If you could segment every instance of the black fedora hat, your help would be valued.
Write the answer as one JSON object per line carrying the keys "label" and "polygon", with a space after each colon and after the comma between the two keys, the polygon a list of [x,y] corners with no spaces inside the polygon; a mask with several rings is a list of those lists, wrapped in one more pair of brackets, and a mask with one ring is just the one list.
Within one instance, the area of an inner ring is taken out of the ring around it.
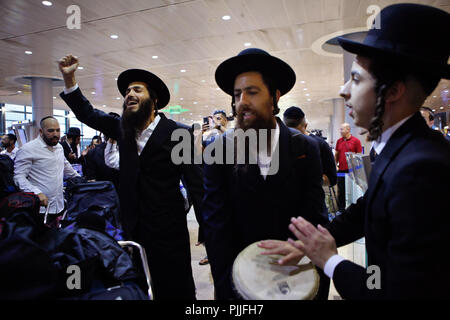
{"label": "black fedora hat", "polygon": [[261,49],[255,48],[250,48],[242,51],[236,56],[229,59],[221,63],[216,70],[215,75],[216,82],[221,89],[229,95],[233,95],[234,89],[234,81],[239,74],[250,71],[258,71],[270,77],[275,82],[277,89],[279,89],[282,95],[283,95],[290,91],[294,85],[296,80],[296,76],[294,70],[286,63],[280,59],[273,56]]}
{"label": "black fedora hat", "polygon": [[283,115],[286,118],[291,119],[295,119],[299,120],[304,118],[305,117],[305,113],[302,110],[302,109],[296,106],[292,106],[285,110],[285,111]]}
{"label": "black fedora hat", "polygon": [[381,10],[363,43],[350,40],[343,37],[338,38],[340,45],[347,51],[362,56],[395,59],[408,63],[414,68],[442,78],[450,79],[450,65],[447,64],[450,52],[450,43],[447,33],[450,29],[450,14],[440,9],[424,5],[406,3],[390,5]]}
{"label": "black fedora hat", "polygon": [[158,77],[152,73],[148,71],[140,69],[128,69],[120,74],[117,81],[117,85],[119,90],[121,94],[125,97],[127,89],[130,83],[135,82],[143,82],[147,84],[149,89],[150,89],[156,93],[158,102],[158,109],[165,107],[169,102],[170,98],[170,94],[169,90],[163,81]]}
{"label": "black fedora hat", "polygon": [[65,133],[66,135],[75,136],[84,136],[81,133],[80,129],[76,127],[70,127],[66,133]]}

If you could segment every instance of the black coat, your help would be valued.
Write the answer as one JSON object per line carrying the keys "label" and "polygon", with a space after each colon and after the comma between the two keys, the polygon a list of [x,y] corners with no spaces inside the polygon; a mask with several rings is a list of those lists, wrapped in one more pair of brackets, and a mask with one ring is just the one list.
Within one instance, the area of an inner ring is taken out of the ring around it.
{"label": "black coat", "polygon": [[[136,141],[130,141],[122,138],[120,119],[93,108],[78,88],[70,94],[61,93],[61,96],[74,112],[78,120],[114,139],[119,142],[120,164],[119,195],[121,210],[121,218],[125,235],[143,244],[148,253],[150,270],[152,274],[155,298],[170,299],[193,299],[195,295],[195,289],[192,275],[189,236],[183,197],[181,193],[179,184],[181,179],[185,182],[185,186],[193,203],[195,211],[200,212],[203,194],[202,171],[198,165],[190,164],[174,164],[170,154],[179,141],[171,141],[172,133],[177,129],[186,129],[190,128],[165,118],[164,114],[159,113],[161,118],[141,154],[137,153]],[[193,144],[192,132],[191,139]]]}
{"label": "black coat", "polygon": [[375,272],[367,273],[366,269],[348,261],[341,262],[336,268],[333,275],[335,287],[343,298],[352,299],[369,299],[450,298],[449,290],[450,282],[448,275],[450,268],[450,257],[448,253],[448,246],[450,242],[450,217],[448,203],[450,195],[450,145],[439,132],[429,129],[420,114],[416,113],[409,119],[394,133],[377,159],[372,169],[367,192],[356,203],[350,206],[328,226],[339,247],[365,236],[368,261],[368,266],[375,265],[379,266],[381,274],[381,289],[368,290],[367,279],[372,284],[376,283],[373,278],[369,279]]}
{"label": "black coat", "polygon": [[84,174],[88,180],[93,179],[97,181],[111,181],[114,185],[117,191],[118,190],[119,180],[119,174],[118,170],[113,169],[109,167],[105,164],[105,160],[104,153],[106,146],[106,141],[94,147],[96,148],[90,150],[84,158],[84,164],[83,168]]}
{"label": "black coat", "polygon": [[288,237],[293,237],[288,228],[291,217],[302,216],[315,224],[327,222],[321,214],[324,198],[324,193],[321,185],[322,181],[322,172],[318,146],[313,140],[296,130],[288,128],[277,118],[280,129],[279,144],[279,170],[275,175],[267,176],[265,181],[261,175],[258,165],[249,165],[247,172],[237,172],[232,164],[214,164],[205,166],[205,196],[203,206],[203,215],[206,241],[205,243],[213,275],[217,299],[224,299],[235,298],[231,284],[231,270],[234,260],[240,251],[252,243],[260,240],[273,239],[287,240]]}
{"label": "black coat", "polygon": [[318,142],[319,148],[323,172],[328,178],[331,186],[336,185],[337,181],[337,173],[335,159],[331,148],[326,141],[322,138],[313,134],[309,135]]}

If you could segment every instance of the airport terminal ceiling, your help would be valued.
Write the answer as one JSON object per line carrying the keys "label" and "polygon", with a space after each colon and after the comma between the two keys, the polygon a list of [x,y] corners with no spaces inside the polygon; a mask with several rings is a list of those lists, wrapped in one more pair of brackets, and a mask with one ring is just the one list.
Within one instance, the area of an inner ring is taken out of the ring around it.
{"label": "airport terminal ceiling", "polygon": [[[339,97],[338,93],[344,82],[343,58],[341,53],[328,54],[321,42],[325,43],[332,35],[364,30],[371,15],[369,7],[382,8],[392,3],[411,2],[431,5],[450,12],[450,0],[419,1],[332,0],[104,0],[20,0],[16,1],[0,0],[0,45],[0,102],[31,105],[31,86],[13,80],[24,76],[41,75],[60,78],[56,60],[69,53],[79,56],[82,69],[77,71],[77,78],[84,93],[97,108],[120,113],[123,100],[116,87],[116,77],[127,68],[140,68],[149,70],[160,76],[167,84],[171,92],[170,107],[183,113],[172,115],[173,119],[187,123],[198,122],[215,109],[224,109],[230,113],[230,97],[217,88],[214,78],[215,69],[221,62],[248,47],[261,48],[289,63],[295,70],[297,77],[296,85],[279,103],[281,110],[293,105],[301,106],[307,115],[311,127],[327,129],[333,111],[331,100]],[[444,79],[425,103],[437,112],[450,111],[449,81]],[[67,109],[66,105],[58,96],[63,87],[54,87],[54,108]],[[442,30],[442,41],[448,41],[448,30]]]}

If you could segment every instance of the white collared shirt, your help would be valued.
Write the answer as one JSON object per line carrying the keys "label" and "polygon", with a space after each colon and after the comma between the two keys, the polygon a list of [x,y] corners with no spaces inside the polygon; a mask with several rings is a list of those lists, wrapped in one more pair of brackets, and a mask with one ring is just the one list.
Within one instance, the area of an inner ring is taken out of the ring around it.
{"label": "white collared shirt", "polygon": [[[391,137],[395,132],[398,129],[409,119],[413,116],[413,114],[398,122],[383,132],[379,141],[374,141],[372,146],[377,154],[381,154],[382,151],[388,142]],[[334,271],[338,264],[346,259],[338,255],[334,255],[328,259],[324,266],[324,272],[328,277],[333,278]]]}
{"label": "white collared shirt", "polygon": [[113,169],[119,170],[120,166],[120,160],[118,146],[117,142],[111,143],[108,141],[105,148],[104,152],[105,164],[109,167]]}
{"label": "white collared shirt", "polygon": [[271,147],[272,151],[270,155],[271,156],[268,156],[266,150],[259,150],[258,155],[258,165],[260,169],[261,174],[265,180],[267,176],[270,169],[272,157],[279,141],[280,129],[278,123],[276,123],[276,126],[275,131],[273,135],[271,135]]}
{"label": "white collared shirt", "polygon": [[[63,177],[74,177],[79,176],[66,159],[64,155],[63,147],[59,143],[55,146],[48,146],[40,136],[22,146],[17,153],[15,161],[15,166],[14,181],[20,189],[26,192],[31,192],[35,194],[43,193],[47,196],[49,204],[49,213],[60,213],[64,208],[63,183]],[[45,208],[41,208],[41,212],[45,212]]]}
{"label": "white collared shirt", "polygon": [[153,132],[156,128],[161,118],[160,115],[157,115],[154,120],[150,123],[148,127],[141,132],[136,139],[137,147],[138,154],[140,155],[145,146]]}
{"label": "white collared shirt", "polygon": [[14,147],[14,149],[10,152],[6,151],[8,150],[6,148],[5,150],[0,152],[1,155],[8,155],[14,162],[18,149],[19,149],[18,147]]}

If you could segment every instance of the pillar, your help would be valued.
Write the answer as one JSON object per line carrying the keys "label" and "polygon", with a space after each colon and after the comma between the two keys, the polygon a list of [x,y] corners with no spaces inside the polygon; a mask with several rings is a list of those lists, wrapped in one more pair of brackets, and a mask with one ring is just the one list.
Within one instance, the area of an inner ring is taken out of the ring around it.
{"label": "pillar", "polygon": [[34,124],[30,133],[31,135],[30,140],[36,138],[39,134],[39,130],[40,126],[39,123],[42,118],[46,116],[53,116],[53,106],[52,83],[52,79],[48,78],[33,77],[31,80],[32,94],[32,100],[33,120]]}

